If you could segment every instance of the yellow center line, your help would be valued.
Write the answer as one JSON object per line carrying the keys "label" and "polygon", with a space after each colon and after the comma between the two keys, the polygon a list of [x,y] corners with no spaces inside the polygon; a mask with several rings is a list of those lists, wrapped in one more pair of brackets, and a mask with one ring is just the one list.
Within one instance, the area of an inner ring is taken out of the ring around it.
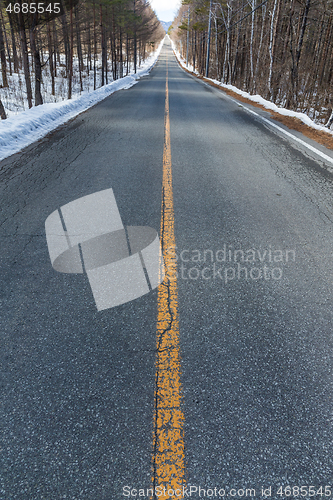
{"label": "yellow center line", "polygon": [[183,488],[186,484],[185,479],[184,415],[182,408],[181,367],[179,344],[178,295],[177,284],[177,266],[175,248],[174,219],[172,180],[169,105],[168,72],[168,55],[166,65],[166,87],[165,106],[163,170],[161,220],[161,233],[162,249],[165,268],[165,279],[158,289],[157,344],[155,400],[153,455],[153,482],[154,494],[153,498],[166,499],[183,498]]}

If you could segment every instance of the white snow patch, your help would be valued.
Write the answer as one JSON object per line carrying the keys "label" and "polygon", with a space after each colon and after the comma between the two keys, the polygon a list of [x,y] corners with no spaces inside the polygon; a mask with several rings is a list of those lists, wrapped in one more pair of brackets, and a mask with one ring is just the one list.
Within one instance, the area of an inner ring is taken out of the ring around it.
{"label": "white snow patch", "polygon": [[43,137],[48,133],[107,97],[116,91],[122,89],[128,89],[137,83],[140,78],[148,75],[158,59],[164,40],[163,40],[153,55],[151,56],[141,65],[136,74],[130,75],[117,80],[94,91],[84,92],[72,99],[54,103],[47,103],[22,112],[16,115],[11,115],[8,119],[0,121],[0,160],[1,160],[19,151],[39,139]]}
{"label": "white snow patch", "polygon": [[172,46],[172,48],[176,56],[176,57],[181,65],[183,67],[195,74],[199,76],[200,76],[199,72],[198,71],[193,69],[193,65],[189,63],[190,64],[186,65],[186,60],[182,57],[180,53],[177,49],[175,44],[171,38],[170,39]]}

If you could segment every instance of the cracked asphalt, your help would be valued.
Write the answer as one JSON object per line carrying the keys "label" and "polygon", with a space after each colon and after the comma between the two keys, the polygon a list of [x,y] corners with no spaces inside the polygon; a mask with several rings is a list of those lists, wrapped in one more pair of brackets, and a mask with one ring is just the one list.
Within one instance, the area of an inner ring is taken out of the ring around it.
{"label": "cracked asphalt", "polygon": [[0,500],[119,500],[126,498],[124,486],[146,489],[151,486],[156,345],[157,291],[112,309],[97,312],[86,276],[56,273],[50,265],[44,227],[47,216],[61,206],[80,197],[112,186],[124,225],[150,226],[160,231],[166,64],[166,55],[169,51],[169,92],[176,250],[178,258],[178,295],[187,485],[224,489],[227,497],[241,498],[230,492],[253,487],[260,498],[262,488],[272,488],[272,498],[285,498],[277,493],[280,486],[333,487],[333,334],[332,330],[333,244],[333,177],[322,159],[273,131],[214,88],[209,88],[180,69],[167,42],[153,71],[129,90],[119,91],[48,136],[0,163],[0,293],[1,309]]}

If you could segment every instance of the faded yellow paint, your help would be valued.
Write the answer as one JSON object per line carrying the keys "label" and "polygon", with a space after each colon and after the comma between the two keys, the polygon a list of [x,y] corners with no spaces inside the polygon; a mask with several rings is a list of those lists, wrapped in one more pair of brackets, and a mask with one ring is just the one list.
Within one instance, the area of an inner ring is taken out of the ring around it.
{"label": "faded yellow paint", "polygon": [[184,498],[182,493],[185,483],[184,415],[182,407],[181,367],[179,347],[179,328],[177,278],[177,266],[175,250],[174,216],[172,181],[169,104],[168,73],[168,59],[166,65],[165,125],[163,164],[162,202],[161,215],[161,233],[162,249],[165,268],[165,278],[158,290],[157,347],[154,428],[153,467],[153,485],[158,494],[157,498],[165,500],[171,498]]}

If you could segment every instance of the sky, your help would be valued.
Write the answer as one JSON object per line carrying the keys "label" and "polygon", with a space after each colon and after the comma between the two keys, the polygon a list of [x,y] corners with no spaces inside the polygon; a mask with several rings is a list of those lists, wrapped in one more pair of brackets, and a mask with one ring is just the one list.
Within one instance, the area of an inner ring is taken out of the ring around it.
{"label": "sky", "polygon": [[173,20],[178,10],[180,4],[180,0],[150,0],[151,5],[160,20],[168,22]]}

